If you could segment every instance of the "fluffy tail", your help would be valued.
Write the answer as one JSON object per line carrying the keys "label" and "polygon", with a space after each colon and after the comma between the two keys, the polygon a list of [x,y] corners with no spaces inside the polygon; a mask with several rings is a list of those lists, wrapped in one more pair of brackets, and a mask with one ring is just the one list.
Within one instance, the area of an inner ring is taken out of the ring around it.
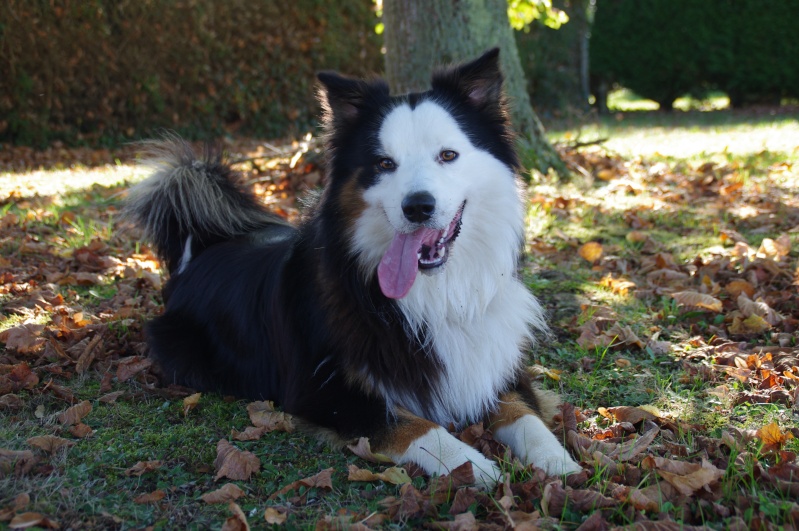
{"label": "fluffy tail", "polygon": [[154,244],[160,258],[165,261],[170,273],[181,272],[192,258],[209,246],[273,224],[287,225],[285,221],[265,210],[255,197],[238,185],[239,175],[227,165],[220,154],[207,149],[203,157],[198,158],[188,143],[177,137],[171,136],[163,140],[147,143],[149,159],[144,164],[153,168],[152,176],[130,189],[125,209],[126,216],[143,230],[146,238]]}

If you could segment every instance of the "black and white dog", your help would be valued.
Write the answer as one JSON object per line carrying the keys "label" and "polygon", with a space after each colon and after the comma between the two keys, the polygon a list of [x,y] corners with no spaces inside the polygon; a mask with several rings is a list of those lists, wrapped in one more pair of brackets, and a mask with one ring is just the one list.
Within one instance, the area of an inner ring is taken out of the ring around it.
{"label": "black and white dog", "polygon": [[519,167],[503,95],[497,49],[472,62],[436,72],[429,91],[392,97],[384,81],[351,79],[332,73],[320,73],[327,166],[327,187],[298,228],[270,214],[237,183],[237,175],[218,157],[196,158],[187,145],[176,138],[160,143],[153,176],[130,191],[128,209],[165,262],[171,276],[164,290],[165,312],[147,326],[149,344],[169,380],[199,389],[273,401],[289,412],[339,440],[368,436],[373,449],[400,463],[415,462],[431,474],[443,474],[470,461],[479,484],[490,485],[501,476],[499,465],[451,435],[444,427],[481,421],[523,461],[557,475],[581,470],[549,430],[557,399],[533,387],[524,367],[526,350],[546,325],[541,307],[515,274],[523,237],[524,206],[517,177]]}

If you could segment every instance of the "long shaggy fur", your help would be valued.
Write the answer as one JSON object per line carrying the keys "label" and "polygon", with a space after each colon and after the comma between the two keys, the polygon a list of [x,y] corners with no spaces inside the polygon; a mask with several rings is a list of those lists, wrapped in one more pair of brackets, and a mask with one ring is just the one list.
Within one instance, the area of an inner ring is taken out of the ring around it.
{"label": "long shaggy fur", "polygon": [[143,230],[146,239],[155,243],[158,252],[166,261],[170,272],[174,271],[186,251],[186,241],[191,236],[191,254],[197,254],[214,243],[232,239],[271,224],[288,225],[283,219],[266,211],[257,199],[239,185],[239,177],[227,164],[219,150],[206,146],[204,155],[199,159],[187,141],[169,134],[164,139],[145,143],[145,159],[142,163],[154,171],[150,177],[129,190],[126,211],[127,216]]}
{"label": "long shaggy fur", "polygon": [[215,153],[197,159],[187,143],[173,137],[151,146],[153,176],[132,190],[127,210],[166,263],[171,275],[164,289],[165,312],[147,326],[148,343],[167,381],[252,399],[272,400],[322,433],[342,438],[369,437],[373,448],[399,462],[416,461],[430,473],[443,473],[470,460],[479,483],[489,485],[499,477],[498,466],[447,433],[445,427],[483,420],[505,438],[515,454],[554,473],[578,469],[539,417],[552,415],[553,401],[533,388],[525,366],[525,351],[546,328],[541,307],[515,273],[523,234],[523,200],[516,176],[518,164],[501,88],[503,86],[496,49],[473,62],[435,73],[431,91],[391,97],[384,82],[354,80],[331,73],[321,73],[328,183],[297,228],[272,215],[241,187],[237,174]]}

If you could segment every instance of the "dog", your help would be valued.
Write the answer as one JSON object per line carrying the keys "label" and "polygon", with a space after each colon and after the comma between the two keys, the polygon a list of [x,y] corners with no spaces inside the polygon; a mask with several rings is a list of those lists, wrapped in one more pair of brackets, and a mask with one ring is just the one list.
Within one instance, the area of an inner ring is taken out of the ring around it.
{"label": "dog", "polygon": [[524,201],[518,180],[519,162],[506,106],[497,48],[471,62],[435,71],[429,91],[392,97],[385,81],[352,79],[329,71],[318,74],[326,161],[326,186],[297,228],[271,213],[240,185],[238,176],[219,155],[196,156],[187,144],[174,136],[157,144],[153,175],[130,190],[127,211],[157,252],[171,275],[163,290],[165,311],[145,328],[151,353],[160,363],[166,380],[197,389],[274,402],[299,419],[341,442],[367,436],[373,449],[399,463],[415,462],[431,475],[443,475],[470,461],[477,484],[489,488],[502,476],[501,466],[450,434],[446,428],[481,421],[526,465],[531,463],[551,474],[567,474],[581,470],[548,427],[558,406],[555,396],[535,388],[525,368],[526,349],[547,330],[542,308],[516,274],[523,243]]}

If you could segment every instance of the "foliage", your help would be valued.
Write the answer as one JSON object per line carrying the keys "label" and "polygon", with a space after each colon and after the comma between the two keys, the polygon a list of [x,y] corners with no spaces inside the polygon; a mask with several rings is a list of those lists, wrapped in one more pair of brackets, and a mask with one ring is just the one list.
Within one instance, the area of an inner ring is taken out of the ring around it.
{"label": "foliage", "polygon": [[597,5],[591,39],[591,74],[607,81],[615,82],[659,103],[662,109],[670,109],[675,98],[687,93],[701,93],[713,87],[729,93],[733,106],[756,102],[779,103],[780,98],[799,96],[799,49],[791,21],[799,17],[799,0],[744,1],[710,0],[699,2],[684,0],[601,0]]}
{"label": "foliage", "polygon": [[182,131],[191,136],[216,134],[224,130],[241,130],[271,138],[301,132],[313,123],[315,71],[322,69],[337,69],[356,75],[380,69],[379,41],[370,28],[373,15],[370,1],[342,2],[307,0],[285,3],[244,0],[181,0],[49,2],[10,1],[0,3],[0,73],[0,139],[40,145],[57,138],[72,141],[76,138],[128,139],[152,134],[153,129],[165,127]]}
{"label": "foliage", "polygon": [[569,20],[568,15],[562,10],[553,7],[552,0],[508,0],[508,16],[511,26],[516,30],[523,30],[527,33],[530,29],[530,25],[535,21],[539,21],[543,24],[553,29],[558,29]]}

